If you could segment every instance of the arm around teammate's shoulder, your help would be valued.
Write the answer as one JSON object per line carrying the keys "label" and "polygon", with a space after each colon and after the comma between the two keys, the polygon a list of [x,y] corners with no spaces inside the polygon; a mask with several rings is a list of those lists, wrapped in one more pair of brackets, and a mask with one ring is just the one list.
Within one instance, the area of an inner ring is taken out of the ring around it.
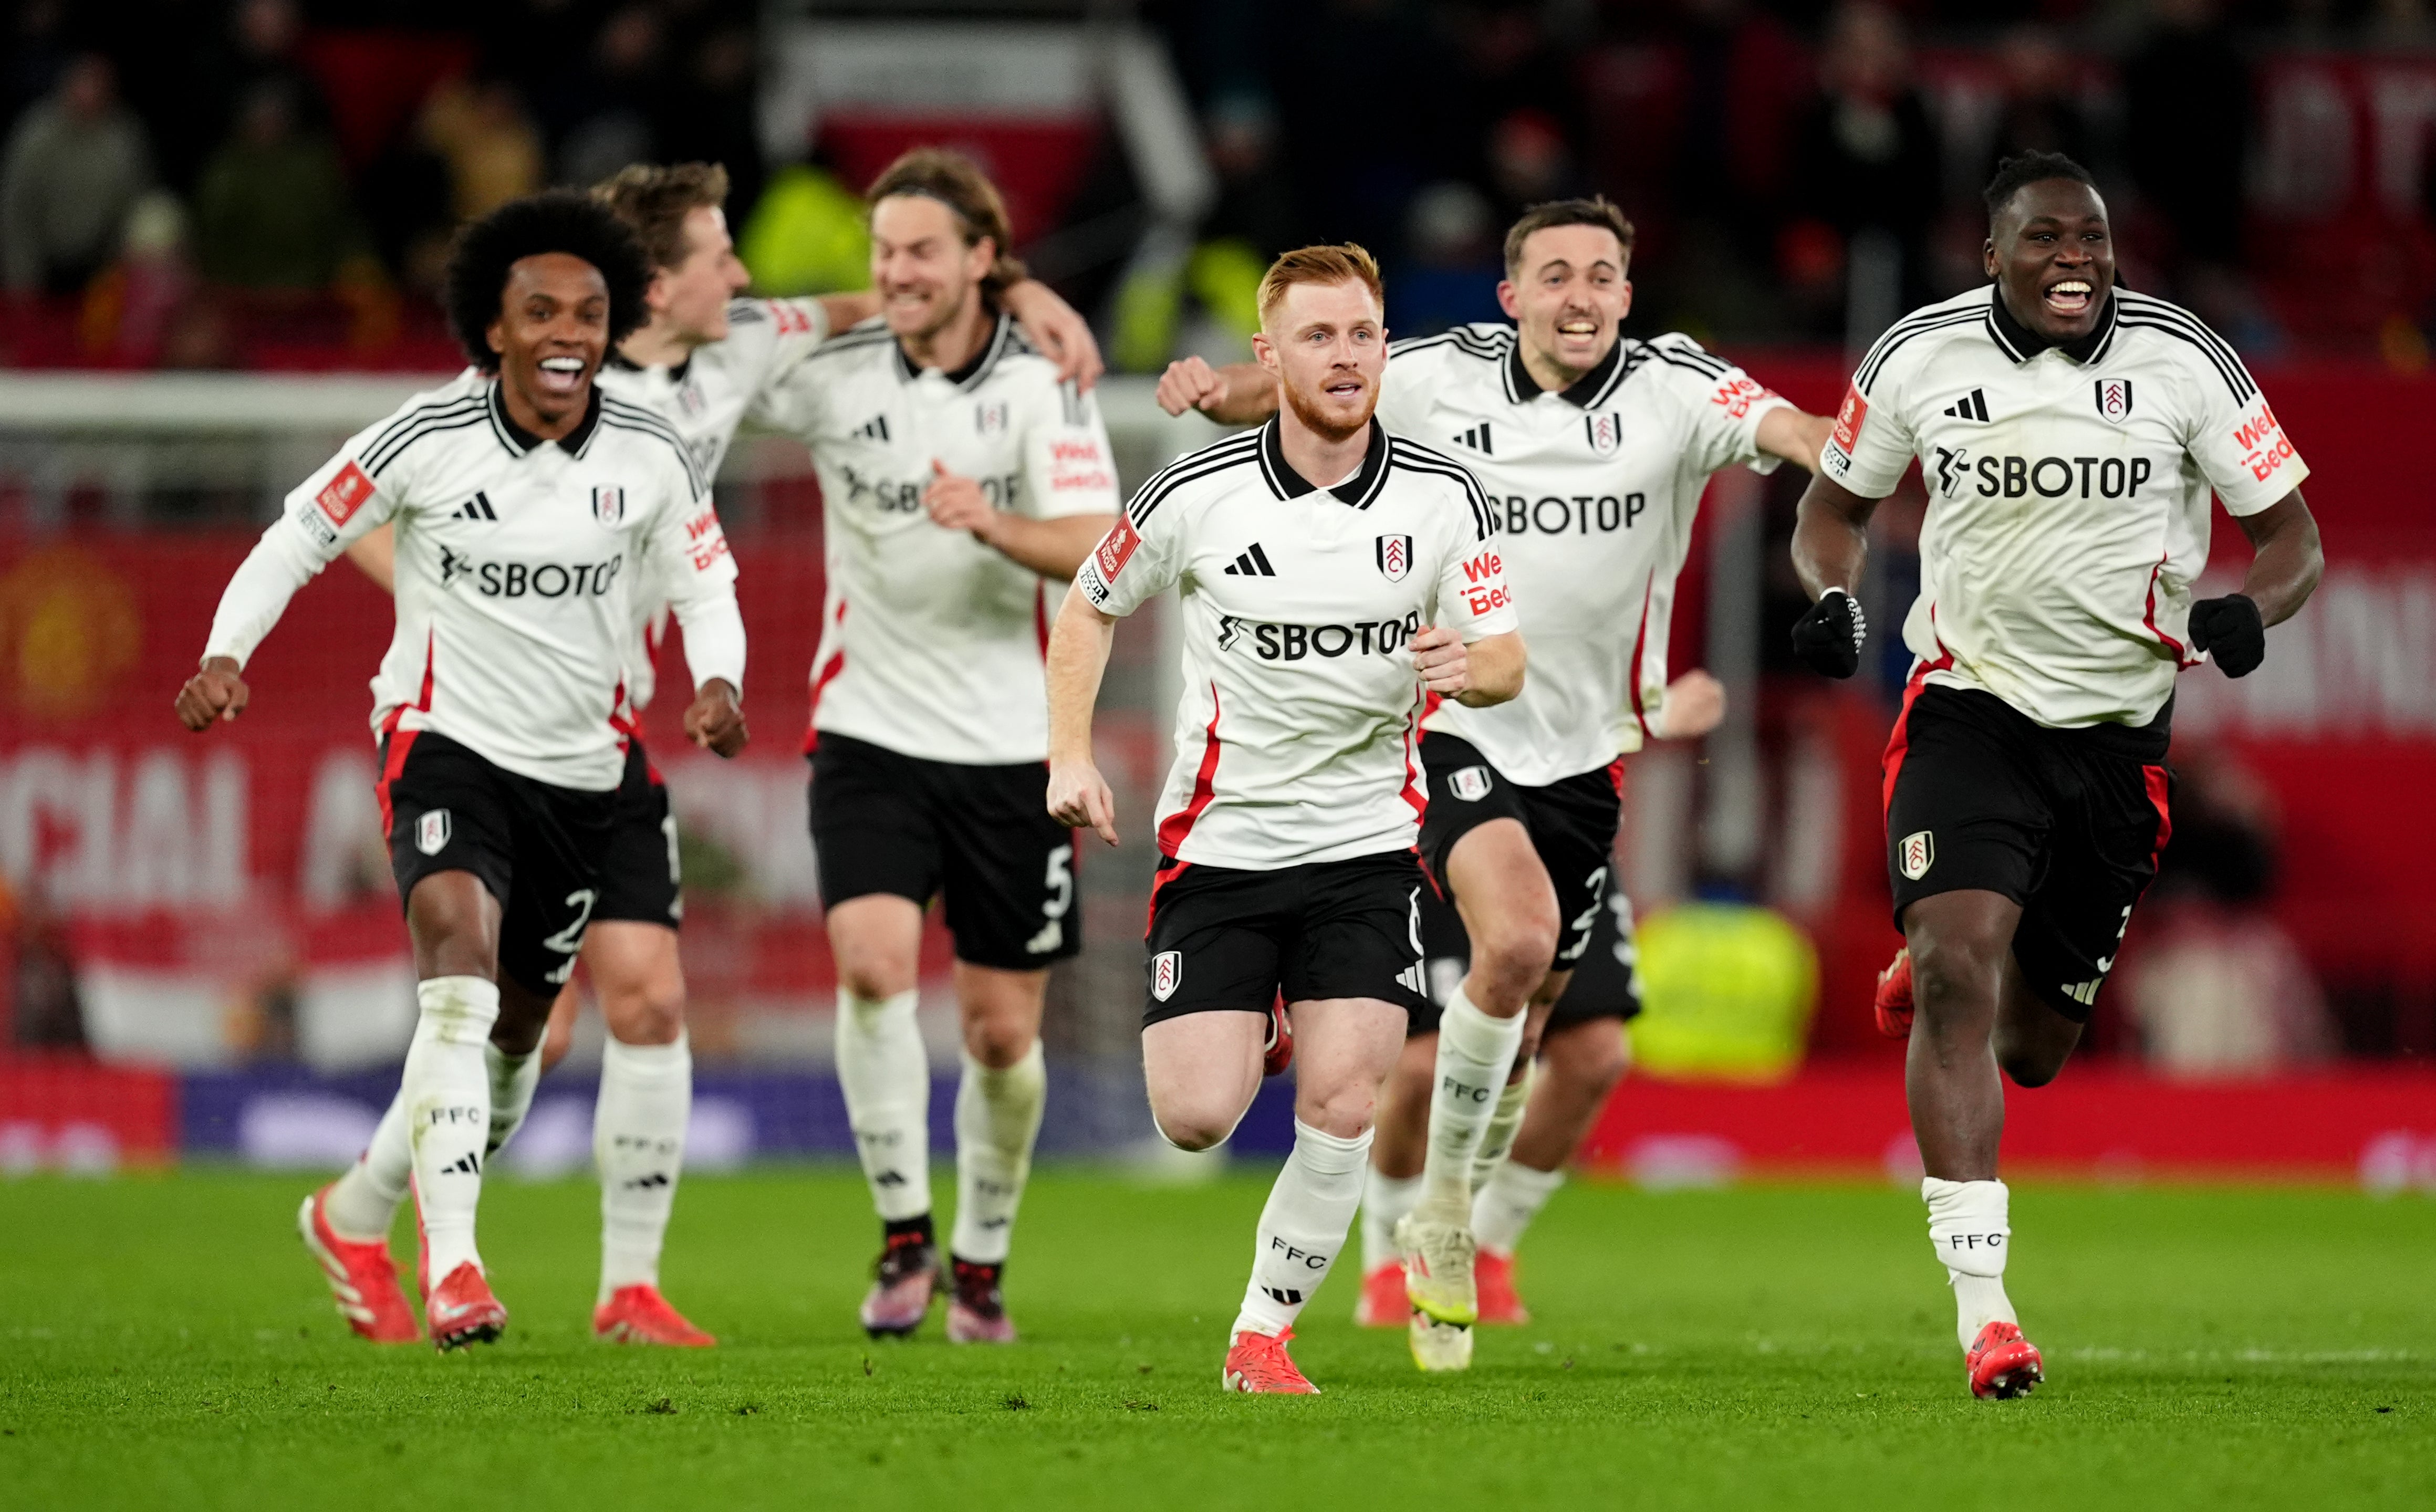
{"label": "arm around teammate's shoulder", "polygon": [[1200,356],[1189,356],[1171,363],[1161,377],[1157,391],[1157,402],[1169,414],[1179,416],[1195,408],[1223,424],[1250,425],[1265,422],[1278,409],[1279,398],[1275,377],[1258,362],[1241,362],[1214,368]]}
{"label": "arm around teammate's shoulder", "polygon": [[1820,456],[1832,434],[1834,426],[1832,417],[1811,414],[1788,404],[1767,411],[1759,421],[1753,438],[1760,452],[1790,461],[1817,475],[1821,469]]}

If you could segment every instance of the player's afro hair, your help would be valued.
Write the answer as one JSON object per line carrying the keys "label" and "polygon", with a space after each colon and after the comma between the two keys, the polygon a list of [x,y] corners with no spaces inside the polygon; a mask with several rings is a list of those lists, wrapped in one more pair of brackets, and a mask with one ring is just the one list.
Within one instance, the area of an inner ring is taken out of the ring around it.
{"label": "player's afro hair", "polygon": [[601,274],[610,301],[608,342],[612,349],[647,321],[645,292],[652,276],[649,262],[634,234],[610,207],[577,190],[553,190],[509,201],[460,231],[445,270],[444,297],[451,327],[475,368],[485,373],[496,372],[500,357],[489,345],[486,329],[500,317],[506,282],[513,265],[524,258],[559,252],[587,262]]}
{"label": "player's afro hair", "polygon": [[1992,219],[2005,208],[2021,189],[2031,183],[2051,180],[2068,180],[2095,189],[2097,185],[2091,172],[2066,154],[2032,150],[2002,159],[1984,192],[1985,206]]}

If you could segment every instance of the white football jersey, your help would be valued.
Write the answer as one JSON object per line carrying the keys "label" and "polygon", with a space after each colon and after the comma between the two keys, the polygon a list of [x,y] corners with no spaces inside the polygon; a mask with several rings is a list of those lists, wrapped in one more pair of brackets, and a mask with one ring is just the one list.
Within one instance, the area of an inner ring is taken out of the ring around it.
{"label": "white football jersey", "polygon": [[1668,678],[1668,634],[1676,586],[1699,500],[1712,473],[1737,462],[1768,473],[1779,460],[1760,454],[1755,438],[1763,416],[1789,403],[1681,335],[1620,339],[1606,359],[1563,392],[1542,391],[1522,366],[1514,328],[1483,322],[1392,346],[1378,414],[1396,434],[1419,437],[1461,459],[1486,489],[1530,657],[1525,687],[1514,702],[1480,709],[1442,703],[1424,723],[1474,743],[1496,769],[1517,784],[1539,787],[1610,765],[1619,753],[1638,750],[1659,714]]}
{"label": "white football jersey", "polygon": [[1042,578],[964,531],[939,529],[921,504],[936,463],[977,481],[993,505],[1037,518],[1116,513],[1120,501],[1111,449],[1094,398],[1076,390],[1001,316],[985,348],[960,373],[914,368],[885,323],[875,317],[820,347],[765,399],[763,416],[809,443],[821,487],[827,582],[821,643],[811,664],[811,733],[835,732],[915,757],[966,764],[1008,764],[1045,760],[1047,741],[1044,658],[1047,620]]}
{"label": "white football jersey", "polygon": [[[825,311],[817,299],[739,299],[728,304],[728,337],[695,349],[685,362],[670,367],[641,367],[612,356],[596,379],[608,393],[657,411],[678,432],[703,478],[713,480],[740,423],[760,397],[829,334]],[[655,658],[668,617],[666,598],[638,590],[634,600],[639,616],[629,649],[628,704],[635,710],[646,707],[655,688]]]}
{"label": "white football jersey", "polygon": [[1888,495],[1917,456],[1930,499],[1921,539],[1922,588],[1903,632],[1930,683],[1988,690],[2042,725],[2071,728],[2107,721],[2145,725],[2166,705],[2180,669],[2197,664],[2185,638],[2191,586],[2206,565],[2211,490],[2236,517],[2264,511],[2302,483],[2308,472],[2234,351],[2186,310],[2119,287],[2089,338],[2052,347],[2015,322],[1990,285],[1920,310],[1888,329],[1855,372],[1820,462],[1827,476],[1864,498]]}
{"label": "white football jersey", "polygon": [[1181,588],[1184,696],[1177,711],[1175,761],[1158,807],[1158,849],[1187,861],[1259,871],[1411,848],[1428,793],[1416,748],[1424,698],[1409,642],[1422,626],[1450,626],[1468,643],[1518,628],[1484,491],[1458,462],[1374,424],[1362,466],[1333,487],[1315,487],[1285,462],[1275,420],[1181,459],[1149,480],[1077,576],[1076,585],[1102,613],[1122,617],[1172,584]]}
{"label": "white football jersey", "polygon": [[395,634],[373,685],[376,730],[436,730],[507,770],[564,788],[613,790],[623,774],[623,739],[618,729],[637,583],[673,601],[697,685],[717,676],[743,687],[743,633],[734,599],[735,567],[702,478],[678,434],[654,413],[599,391],[583,423],[559,442],[540,442],[508,418],[495,379],[470,370],[449,385],[424,392],[356,436],[294,491],[223,593],[205,652],[245,662],[280,616],[291,595],[354,541],[387,520],[395,522]]}

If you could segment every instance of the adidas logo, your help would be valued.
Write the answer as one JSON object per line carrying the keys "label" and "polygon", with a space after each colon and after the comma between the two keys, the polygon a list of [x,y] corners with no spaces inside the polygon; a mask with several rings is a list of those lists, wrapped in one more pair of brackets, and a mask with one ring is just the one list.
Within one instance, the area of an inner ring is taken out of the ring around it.
{"label": "adidas logo", "polygon": [[498,518],[485,493],[478,492],[474,496],[451,513],[449,517],[486,521],[495,521]]}
{"label": "adidas logo", "polygon": [[1947,408],[1941,412],[1946,416],[1984,423],[1989,422],[1990,417],[1983,391],[1975,388],[1968,395]]}
{"label": "adidas logo", "polygon": [[1427,996],[1427,990],[1423,964],[1417,962],[1396,975],[1396,981],[1416,993]]}
{"label": "adidas logo", "polygon": [[1300,1306],[1304,1300],[1304,1295],[1297,1290],[1262,1286],[1262,1292],[1274,1300],[1285,1306]]}
{"label": "adidas logo", "polygon": [[470,1151],[457,1160],[442,1168],[441,1173],[463,1174],[478,1176],[481,1173],[480,1159],[478,1154]]}
{"label": "adidas logo", "polygon": [[672,1185],[670,1178],[666,1173],[654,1173],[622,1183],[625,1190],[635,1190],[667,1188]]}
{"label": "adidas logo", "polygon": [[1457,443],[1486,455],[1494,455],[1491,442],[1490,424],[1486,421],[1461,433],[1455,439]]}
{"label": "adidas logo", "polygon": [[1255,543],[1233,563],[1224,569],[1224,575],[1264,576],[1278,576],[1259,543]]}
{"label": "adidas logo", "polygon": [[858,428],[854,433],[859,437],[884,442],[891,440],[886,416],[882,414],[875,417]]}
{"label": "adidas logo", "polygon": [[884,1188],[904,1187],[907,1183],[907,1179],[902,1173],[893,1171],[884,1171],[872,1177],[873,1184]]}

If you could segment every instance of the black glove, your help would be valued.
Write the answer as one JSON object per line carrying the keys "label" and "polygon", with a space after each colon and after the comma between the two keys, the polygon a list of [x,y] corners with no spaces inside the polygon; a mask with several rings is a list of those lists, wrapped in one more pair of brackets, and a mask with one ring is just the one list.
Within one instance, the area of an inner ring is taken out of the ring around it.
{"label": "black glove", "polygon": [[1866,634],[1866,620],[1860,604],[1840,589],[1829,589],[1792,628],[1793,648],[1800,660],[1822,675],[1839,679],[1851,678],[1856,672]]}
{"label": "black glove", "polygon": [[2195,651],[2210,652],[2226,676],[2238,679],[2255,669],[2263,662],[2265,648],[2263,620],[2255,602],[2245,595],[2234,594],[2193,603],[2188,619],[2189,639]]}

